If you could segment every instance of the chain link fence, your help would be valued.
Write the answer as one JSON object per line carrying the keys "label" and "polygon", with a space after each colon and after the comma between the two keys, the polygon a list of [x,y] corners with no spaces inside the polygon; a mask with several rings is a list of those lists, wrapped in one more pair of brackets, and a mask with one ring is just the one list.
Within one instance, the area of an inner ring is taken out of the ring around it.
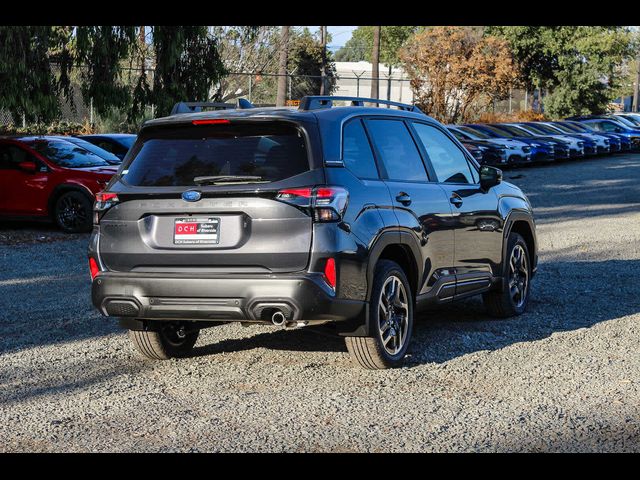
{"label": "chain link fence", "polygon": [[[339,75],[323,77],[319,75],[303,75],[292,73],[286,75],[286,105],[295,106],[304,95],[319,95],[324,81],[326,95],[344,96],[371,97],[372,77],[363,72],[358,75],[356,71],[350,75]],[[232,72],[219,81],[210,91],[210,98],[232,103],[238,98],[245,98],[257,106],[276,106],[278,74],[264,73]],[[83,97],[80,86],[81,70],[77,69],[72,73],[71,84],[71,94],[69,98],[59,97],[60,121],[92,125],[98,130],[117,130],[119,124],[124,124],[127,112],[113,112],[107,117],[100,117],[97,113],[92,99]],[[413,103],[414,95],[407,77],[382,74],[378,79],[379,89],[379,98],[404,103]],[[523,90],[513,90],[510,94],[509,98],[493,102],[487,112],[498,114],[515,114],[532,108],[532,96]],[[122,83],[131,86],[132,91],[140,71],[136,68],[123,68]],[[0,105],[0,124],[15,123],[21,127],[24,120],[15,122],[10,113]],[[148,82],[152,85],[154,72],[152,68],[146,70]],[[154,106],[148,106],[146,114],[151,119],[155,113]],[[193,99],[183,99],[188,102]]]}

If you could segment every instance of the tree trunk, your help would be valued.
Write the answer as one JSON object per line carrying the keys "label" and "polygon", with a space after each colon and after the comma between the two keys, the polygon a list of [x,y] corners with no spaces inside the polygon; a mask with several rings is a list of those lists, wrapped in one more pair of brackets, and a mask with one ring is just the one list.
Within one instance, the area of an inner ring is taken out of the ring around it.
{"label": "tree trunk", "polygon": [[379,72],[380,50],[380,42],[381,26],[375,26],[373,33],[374,34],[373,39],[372,64],[372,69],[371,92],[370,97],[377,99],[379,98]]}
{"label": "tree trunk", "polygon": [[279,60],[277,88],[276,106],[284,106],[286,102],[287,72],[288,54],[289,26],[282,26]]}
{"label": "tree trunk", "polygon": [[[636,60],[637,65],[636,66],[636,80],[634,86],[633,102],[632,109],[633,112],[639,112],[640,80],[640,53]],[[624,96],[623,98],[623,107],[624,105]]]}
{"label": "tree trunk", "polygon": [[322,46],[321,69],[321,76],[320,95],[325,95],[329,92],[326,91],[326,54],[327,32],[327,26],[321,26],[321,42]]}

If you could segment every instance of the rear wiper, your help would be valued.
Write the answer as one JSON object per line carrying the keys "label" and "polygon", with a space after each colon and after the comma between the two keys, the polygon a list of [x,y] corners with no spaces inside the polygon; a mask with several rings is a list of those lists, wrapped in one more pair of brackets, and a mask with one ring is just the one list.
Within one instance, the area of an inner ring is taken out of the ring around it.
{"label": "rear wiper", "polygon": [[199,176],[192,179],[197,185],[210,184],[222,183],[237,182],[246,182],[259,181],[263,178],[259,176],[250,176],[228,175],[223,175],[221,176]]}

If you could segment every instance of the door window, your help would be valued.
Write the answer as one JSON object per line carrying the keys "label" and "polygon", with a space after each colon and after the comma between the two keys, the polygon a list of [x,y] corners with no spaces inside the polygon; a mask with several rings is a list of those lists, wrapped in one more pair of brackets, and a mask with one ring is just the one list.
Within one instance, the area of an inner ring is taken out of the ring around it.
{"label": "door window", "polygon": [[404,181],[417,181],[428,182],[428,177],[421,156],[409,131],[403,121],[380,119],[371,119],[366,124],[381,160],[384,165],[389,180]]}
{"label": "door window", "polygon": [[477,173],[474,168],[470,165],[462,150],[447,136],[438,129],[429,125],[418,123],[413,123],[419,138],[423,144],[429,158],[438,178],[438,181],[442,183],[462,183],[470,184],[478,182]]}
{"label": "door window", "polygon": [[13,145],[0,145],[0,169],[7,170],[18,169],[17,165],[22,162],[28,160],[28,153],[24,150],[20,148]]}

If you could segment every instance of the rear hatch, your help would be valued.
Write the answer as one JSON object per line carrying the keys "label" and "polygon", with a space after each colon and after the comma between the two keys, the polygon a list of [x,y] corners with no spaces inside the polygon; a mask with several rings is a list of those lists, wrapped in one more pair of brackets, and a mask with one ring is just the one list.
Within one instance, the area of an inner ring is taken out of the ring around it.
{"label": "rear hatch", "polygon": [[312,218],[302,209],[275,199],[279,190],[324,182],[322,169],[311,169],[308,132],[299,125],[283,121],[221,121],[215,124],[187,124],[158,127],[142,132],[120,173],[108,191],[117,194],[117,201],[103,213],[100,222],[99,252],[103,263],[109,270],[123,272],[230,273],[277,273],[305,270],[309,259],[312,236]]}

